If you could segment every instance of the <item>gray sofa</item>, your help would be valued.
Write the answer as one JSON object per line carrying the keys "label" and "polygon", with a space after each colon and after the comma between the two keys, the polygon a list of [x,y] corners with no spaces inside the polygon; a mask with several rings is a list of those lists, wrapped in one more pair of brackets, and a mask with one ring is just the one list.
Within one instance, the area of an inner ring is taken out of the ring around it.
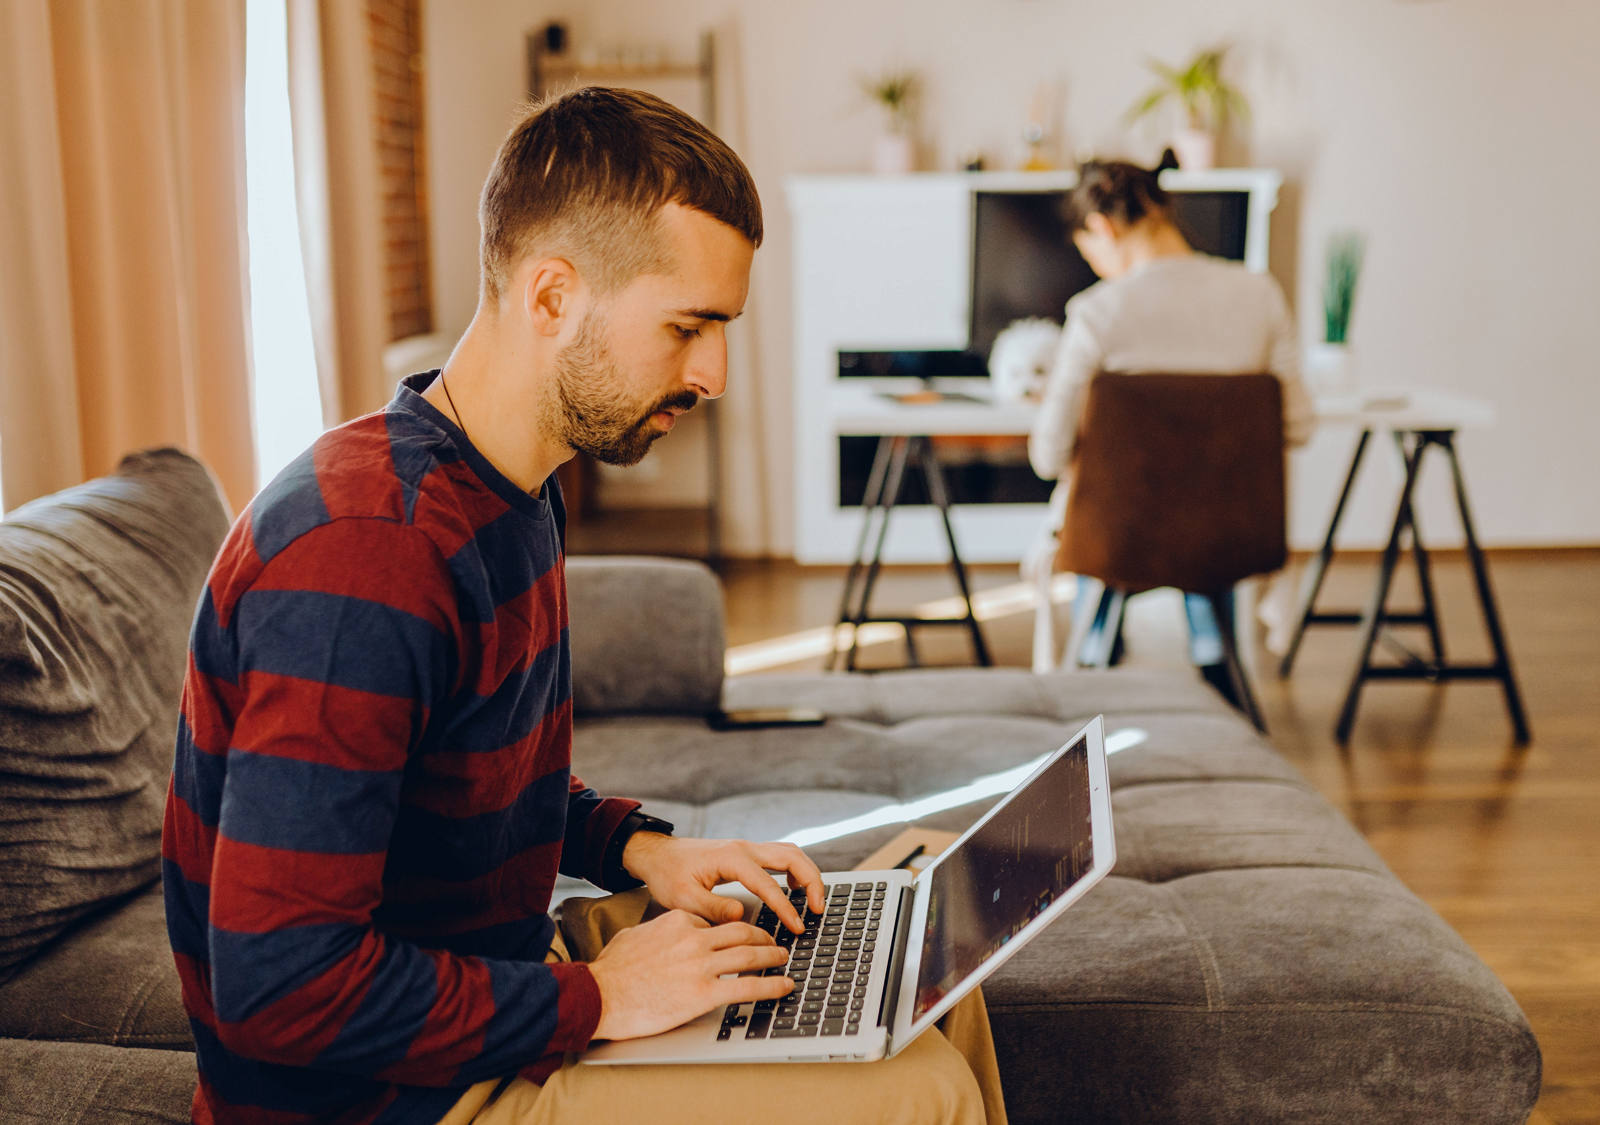
{"label": "gray sofa", "polygon": [[[579,772],[597,788],[636,796],[687,833],[775,837],[952,788],[1050,749],[1095,712],[1127,746],[1111,758],[1119,858],[1117,871],[985,986],[1012,1121],[1519,1122],[1527,1117],[1540,1089],[1540,1053],[1521,1012],[1496,978],[1438,917],[1396,880],[1354,830],[1287,763],[1197,681],[1125,671],[1043,677],[1007,670],[753,677],[723,683],[720,592],[712,574],[696,564],[638,559],[572,559],[569,565]],[[161,921],[158,839],[189,614],[226,519],[208,474],[191,459],[167,450],[129,459],[115,475],[25,507],[0,524],[0,1122],[186,1121],[194,1077],[191,1045]],[[718,706],[816,706],[830,717],[821,728],[711,732],[702,716]],[[827,867],[849,867],[900,829],[887,825],[823,841],[809,850]],[[983,804],[945,810],[922,824],[960,829]]]}

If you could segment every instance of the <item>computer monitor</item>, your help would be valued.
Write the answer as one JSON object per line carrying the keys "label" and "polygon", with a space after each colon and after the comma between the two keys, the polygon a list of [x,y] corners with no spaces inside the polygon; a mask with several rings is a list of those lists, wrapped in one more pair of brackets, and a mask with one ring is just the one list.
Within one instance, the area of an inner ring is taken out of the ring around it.
{"label": "computer monitor", "polygon": [[[986,359],[998,334],[1013,321],[1031,316],[1063,322],[1066,300],[1098,280],[1071,242],[1064,217],[1065,190],[1045,191],[975,191],[969,352]],[[1251,193],[1246,189],[1170,191],[1175,221],[1193,247],[1208,254],[1239,261],[1245,261]]]}

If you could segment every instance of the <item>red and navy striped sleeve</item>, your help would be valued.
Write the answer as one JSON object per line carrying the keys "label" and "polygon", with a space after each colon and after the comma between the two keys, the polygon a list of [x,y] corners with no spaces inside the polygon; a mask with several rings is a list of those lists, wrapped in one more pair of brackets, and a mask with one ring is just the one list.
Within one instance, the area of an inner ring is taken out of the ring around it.
{"label": "red and navy striped sleeve", "polygon": [[238,708],[227,745],[197,746],[201,753],[225,758],[211,867],[208,936],[215,1035],[228,1051],[258,1062],[365,1076],[406,1085],[458,1085],[516,1071],[548,1053],[582,1049],[599,1017],[599,996],[587,966],[458,954],[401,939],[376,927],[409,760],[425,749],[431,712],[452,697],[462,646],[445,563],[429,538],[413,527],[376,519],[344,519],[314,527],[272,557],[237,598],[221,628],[236,648]]}

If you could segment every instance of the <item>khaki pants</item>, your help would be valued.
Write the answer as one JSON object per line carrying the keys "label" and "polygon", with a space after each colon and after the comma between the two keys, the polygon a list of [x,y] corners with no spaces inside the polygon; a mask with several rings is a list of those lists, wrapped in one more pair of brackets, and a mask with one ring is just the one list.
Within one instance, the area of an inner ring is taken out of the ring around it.
{"label": "khaki pants", "polygon": [[[469,1089],[440,1125],[558,1125],[640,1117],[659,1125],[700,1125],[713,1117],[740,1111],[758,1111],[761,1120],[782,1123],[792,1107],[793,1121],[824,1121],[831,1125],[1005,1125],[1006,1119],[990,1028],[980,991],[975,991],[948,1012],[938,1029],[926,1032],[895,1057],[871,1063],[579,1066],[574,1055],[541,1086],[522,1079],[482,1082]],[[549,960],[593,959],[616,932],[643,921],[653,904],[642,889],[605,898],[567,901]]]}

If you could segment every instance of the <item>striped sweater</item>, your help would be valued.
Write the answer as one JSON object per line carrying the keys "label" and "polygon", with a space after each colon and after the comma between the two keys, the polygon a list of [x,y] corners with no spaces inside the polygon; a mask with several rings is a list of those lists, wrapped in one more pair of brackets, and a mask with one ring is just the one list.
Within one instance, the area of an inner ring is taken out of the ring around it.
{"label": "striped sweater", "polygon": [[434,375],[409,376],[386,409],[329,431],[258,496],[229,533],[209,576],[193,628],[162,844],[167,922],[201,1070],[193,1109],[195,1122],[437,1122],[471,1082],[518,1072],[541,1081],[566,1052],[586,1047],[599,1018],[599,994],[586,964],[544,964],[554,930],[548,907],[557,871],[599,881],[606,843],[636,802],[601,798],[570,773],[571,685],[562,550],[564,511],[554,478],[534,497],[507,481],[421,393]]}

